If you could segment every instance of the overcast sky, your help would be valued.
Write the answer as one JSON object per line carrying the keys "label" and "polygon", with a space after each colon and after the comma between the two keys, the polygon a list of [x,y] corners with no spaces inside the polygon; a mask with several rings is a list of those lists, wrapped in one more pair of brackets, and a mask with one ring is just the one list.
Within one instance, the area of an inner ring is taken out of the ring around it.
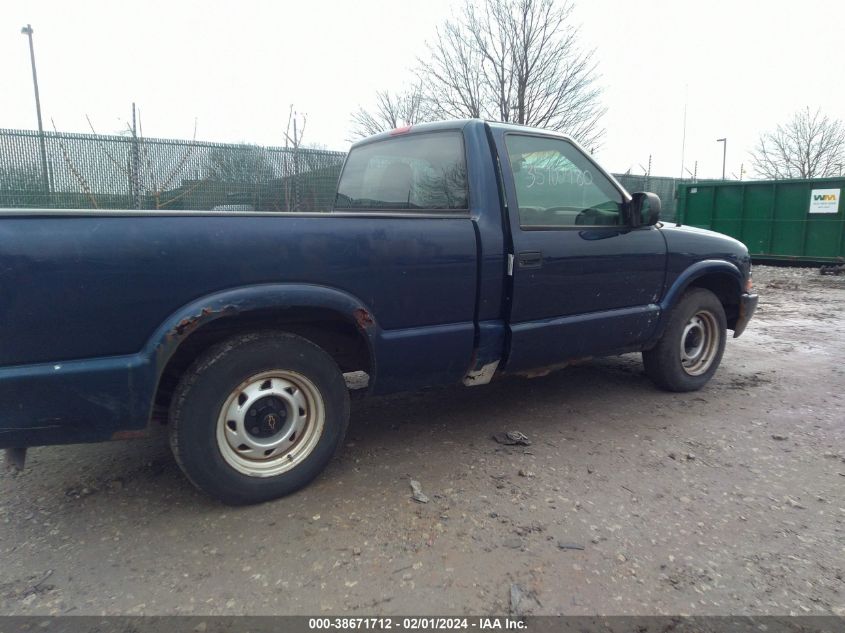
{"label": "overcast sky", "polygon": [[[2,0],[0,7],[0,127],[36,129],[28,47],[20,27],[33,24],[45,128],[63,131],[88,131],[87,113],[100,133],[115,133],[126,126],[133,101],[139,103],[145,136],[191,138],[196,118],[198,140],[281,144],[290,103],[309,117],[304,141],[346,150],[350,112],[371,102],[376,89],[400,89],[414,78],[411,71],[437,26],[453,11],[453,0],[182,1],[178,0],[141,2]],[[583,46],[595,49],[604,93],[606,138],[595,155],[611,171],[640,173],[652,154],[652,174],[680,176],[684,102],[688,103],[685,164],[691,171],[697,159],[699,177],[718,177],[721,172],[722,150],[715,138],[728,137],[727,175],[738,173],[759,133],[787,119],[794,110],[808,105],[845,120],[845,55],[842,48],[845,2],[838,1],[664,0],[578,0],[574,17],[581,26]]]}

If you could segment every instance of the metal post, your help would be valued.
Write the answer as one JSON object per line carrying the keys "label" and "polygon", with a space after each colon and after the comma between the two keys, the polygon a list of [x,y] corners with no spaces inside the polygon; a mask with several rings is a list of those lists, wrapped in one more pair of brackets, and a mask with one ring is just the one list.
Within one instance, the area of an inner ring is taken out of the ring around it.
{"label": "metal post", "polygon": [[38,95],[38,73],[35,72],[35,48],[32,43],[32,25],[28,24],[21,29],[21,33],[25,35],[29,38],[29,58],[32,65],[32,84],[35,88],[35,112],[38,116],[38,141],[41,146],[41,171],[44,184],[44,193],[50,196],[50,175],[47,169],[47,146],[44,140],[44,126],[41,121],[41,99]]}
{"label": "metal post", "polygon": [[40,103],[40,99],[37,78],[33,41],[32,36],[34,31],[29,23],[21,29],[21,33],[28,36],[31,61],[37,117],[42,167],[43,184],[45,193],[49,196],[50,192],[49,179],[45,139],[44,135]]}
{"label": "metal post", "polygon": [[130,160],[131,164],[131,189],[132,203],[135,208],[139,210],[142,208],[142,199],[140,169],[141,171],[139,144],[136,122],[136,105],[133,101],[132,106],[132,141],[131,156]]}
{"label": "metal post", "polygon": [[722,180],[725,180],[726,153],[727,140],[726,138],[717,139],[717,142],[723,142],[723,157],[722,176]]}

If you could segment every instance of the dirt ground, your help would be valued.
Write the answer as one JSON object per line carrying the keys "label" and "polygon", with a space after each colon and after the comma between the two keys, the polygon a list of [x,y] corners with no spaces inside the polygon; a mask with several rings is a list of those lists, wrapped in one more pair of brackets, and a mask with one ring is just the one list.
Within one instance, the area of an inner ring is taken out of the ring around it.
{"label": "dirt ground", "polygon": [[[483,387],[450,389],[355,402],[347,447],[325,474],[300,494],[260,506],[236,509],[219,505],[194,490],[175,465],[164,437],[141,441],[31,449],[26,472],[0,474],[0,614],[476,614],[509,612],[512,588],[517,586],[523,613],[548,614],[845,614],[845,277],[821,277],[816,269],[755,267],[760,308],[747,333],[729,344],[716,378],[698,394],[669,394],[655,390],[644,376],[639,355],[604,359],[533,380],[509,379]],[[530,437],[530,447],[509,447],[493,442],[492,434],[515,429]],[[430,501],[423,505],[412,500],[409,479],[417,479]]]}

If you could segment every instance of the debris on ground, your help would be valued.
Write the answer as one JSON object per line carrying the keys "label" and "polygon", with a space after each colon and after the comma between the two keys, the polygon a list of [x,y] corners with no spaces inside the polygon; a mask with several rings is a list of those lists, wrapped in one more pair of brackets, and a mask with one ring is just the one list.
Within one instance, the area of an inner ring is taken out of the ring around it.
{"label": "debris on ground", "polygon": [[39,591],[44,583],[54,574],[54,570],[49,568],[42,577],[42,578],[32,585],[32,590]]}
{"label": "debris on ground", "polygon": [[[696,459],[696,455],[690,452],[686,452],[683,456],[685,460],[689,461],[693,461]],[[667,456],[671,459],[677,461],[679,456],[673,451],[667,453]]]}
{"label": "debris on ground", "polygon": [[409,483],[412,490],[412,499],[419,503],[429,503],[429,497],[423,493],[420,482],[416,480],[411,479]]}
{"label": "debris on ground", "polygon": [[495,487],[498,489],[505,489],[505,483],[506,475],[502,474],[495,474],[490,476],[495,480]]}
{"label": "debris on ground", "polygon": [[89,496],[93,494],[97,491],[87,486],[81,486],[79,487],[70,487],[65,491],[65,495],[70,498],[77,499]]}
{"label": "debris on ground", "polygon": [[515,618],[522,618],[526,613],[531,611],[531,607],[530,603],[534,603],[534,605],[542,607],[541,603],[535,594],[516,583],[510,584],[509,605],[509,615]]}
{"label": "debris on ground", "polygon": [[522,615],[521,605],[524,595],[523,589],[517,583],[512,583],[510,587],[509,608],[510,615],[514,617],[521,617]]}
{"label": "debris on ground", "polygon": [[17,597],[25,600],[28,598],[32,600],[35,596],[52,591],[55,587],[53,584],[44,584],[54,573],[54,569],[50,569],[41,575],[40,579],[32,583],[25,589],[19,593]]}
{"label": "debris on ground", "polygon": [[584,546],[576,543],[569,543],[558,540],[557,547],[562,550],[584,550],[585,548]]}
{"label": "debris on ground", "polygon": [[783,441],[788,439],[788,436],[779,434],[772,434],[771,436],[773,440],[779,441]]}
{"label": "debris on ground", "polygon": [[523,536],[535,532],[539,533],[545,531],[545,526],[541,523],[537,521],[532,521],[529,525],[517,526],[515,533],[519,536]]}
{"label": "debris on ground", "polygon": [[503,433],[495,434],[493,435],[493,439],[497,442],[504,445],[515,445],[530,446],[531,442],[525,434],[516,430]]}
{"label": "debris on ground", "polygon": [[786,497],[785,502],[791,507],[802,510],[806,509],[806,507],[796,500],[790,497]]}
{"label": "debris on ground", "polygon": [[533,478],[536,476],[534,472],[523,469],[519,469],[518,474],[519,476],[529,478]]}

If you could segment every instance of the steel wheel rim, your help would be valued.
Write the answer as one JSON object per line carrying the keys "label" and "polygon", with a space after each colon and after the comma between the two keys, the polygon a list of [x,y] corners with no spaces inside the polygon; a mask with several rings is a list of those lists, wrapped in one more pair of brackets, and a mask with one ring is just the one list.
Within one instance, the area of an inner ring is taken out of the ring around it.
{"label": "steel wheel rim", "polygon": [[242,474],[254,477],[272,477],[291,470],[300,464],[312,453],[322,434],[325,424],[325,408],[322,396],[314,383],[301,374],[286,370],[273,370],[251,376],[236,387],[225,400],[218,415],[216,435],[219,450],[227,464]]}
{"label": "steel wheel rim", "polygon": [[685,324],[680,341],[680,357],[683,370],[690,376],[698,376],[708,371],[714,360],[718,350],[720,334],[716,317],[711,312],[702,310],[696,313]]}

